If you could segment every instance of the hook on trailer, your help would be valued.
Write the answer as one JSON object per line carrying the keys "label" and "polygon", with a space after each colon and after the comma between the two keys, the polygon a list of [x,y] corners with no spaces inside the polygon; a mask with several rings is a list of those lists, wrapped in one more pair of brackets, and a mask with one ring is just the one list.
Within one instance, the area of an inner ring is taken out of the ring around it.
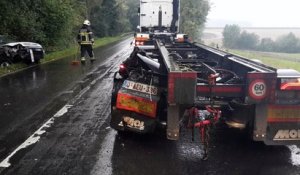
{"label": "hook on trailer", "polygon": [[220,110],[210,105],[207,105],[206,107],[205,105],[205,109],[199,109],[195,107],[192,107],[192,108],[188,110],[188,120],[187,125],[186,127],[192,130],[192,141],[194,141],[194,134],[195,128],[199,129],[200,140],[204,147],[204,153],[202,159],[203,160],[207,160],[208,157],[209,143],[210,130],[212,126],[213,126],[217,123],[220,118],[221,114]]}

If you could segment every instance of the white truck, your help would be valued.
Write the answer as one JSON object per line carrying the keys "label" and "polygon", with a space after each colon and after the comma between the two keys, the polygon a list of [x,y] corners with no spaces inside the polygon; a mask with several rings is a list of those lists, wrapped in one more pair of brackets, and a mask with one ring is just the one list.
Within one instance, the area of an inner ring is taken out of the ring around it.
{"label": "white truck", "polygon": [[178,24],[179,14],[179,0],[141,0],[140,3],[139,15],[140,19],[140,32],[161,32],[165,31],[172,32],[177,32],[178,30],[179,22]]}

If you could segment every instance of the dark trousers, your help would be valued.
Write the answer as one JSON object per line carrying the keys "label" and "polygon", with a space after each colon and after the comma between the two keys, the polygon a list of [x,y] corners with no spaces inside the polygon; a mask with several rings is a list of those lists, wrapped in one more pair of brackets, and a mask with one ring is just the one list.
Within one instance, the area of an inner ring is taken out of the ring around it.
{"label": "dark trousers", "polygon": [[81,57],[85,57],[86,52],[87,52],[90,58],[94,57],[93,49],[91,44],[81,44]]}

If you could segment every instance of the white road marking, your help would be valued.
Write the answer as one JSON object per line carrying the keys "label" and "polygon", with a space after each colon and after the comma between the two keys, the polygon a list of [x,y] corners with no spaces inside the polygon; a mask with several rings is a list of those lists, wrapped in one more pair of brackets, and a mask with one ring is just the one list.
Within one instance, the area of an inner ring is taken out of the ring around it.
{"label": "white road marking", "polygon": [[52,117],[43,125],[33,134],[24,142],[16,149],[6,158],[0,163],[0,167],[6,168],[12,165],[9,162],[10,158],[14,156],[16,153],[22,149],[26,148],[31,145],[37,143],[40,139],[41,135],[45,133],[46,132],[45,130],[46,128],[50,128],[51,126],[54,122],[55,118],[58,118],[64,115],[64,114],[68,112],[68,109],[72,107],[72,105],[66,105],[62,108]]}
{"label": "white road marking", "polygon": [[292,145],[287,147],[291,150],[291,160],[292,164],[296,166],[300,166],[300,148],[295,145]]}
{"label": "white road marking", "polygon": [[112,167],[112,163],[111,161],[113,153],[115,138],[117,134],[117,132],[111,129],[104,139],[103,143],[102,144],[101,149],[98,154],[98,158],[99,158],[93,168],[90,174],[93,175],[103,175],[103,174],[107,175],[111,175],[112,173],[113,168]]}

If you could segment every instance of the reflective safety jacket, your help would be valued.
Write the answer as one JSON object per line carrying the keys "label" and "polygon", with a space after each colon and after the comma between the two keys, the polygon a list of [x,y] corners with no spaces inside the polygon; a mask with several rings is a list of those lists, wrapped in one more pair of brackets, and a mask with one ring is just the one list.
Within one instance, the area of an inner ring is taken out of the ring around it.
{"label": "reflective safety jacket", "polygon": [[92,45],[94,43],[93,32],[92,32],[90,27],[86,25],[83,25],[81,29],[79,31],[77,38],[78,43],[82,45],[86,45],[88,44]]}

